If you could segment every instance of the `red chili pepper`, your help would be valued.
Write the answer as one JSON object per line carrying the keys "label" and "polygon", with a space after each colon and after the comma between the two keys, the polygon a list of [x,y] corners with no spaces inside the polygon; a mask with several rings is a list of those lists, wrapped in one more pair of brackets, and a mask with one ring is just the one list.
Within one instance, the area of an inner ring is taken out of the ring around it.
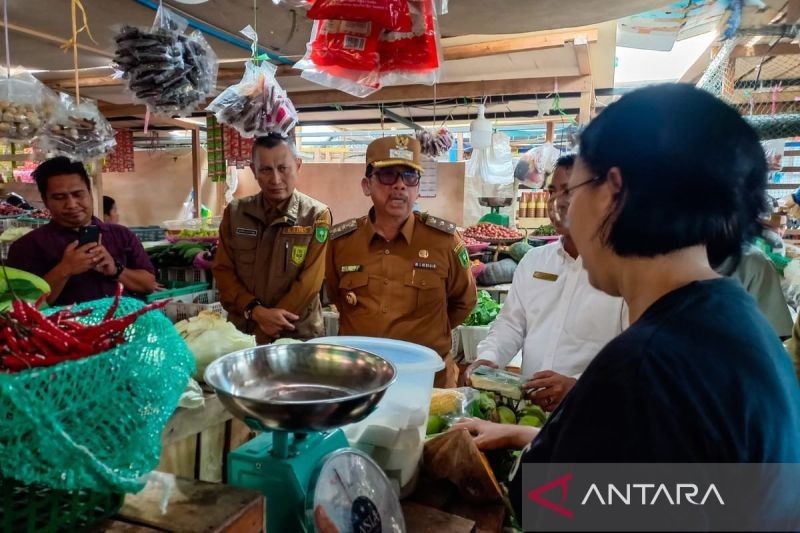
{"label": "red chili pepper", "polygon": [[54,349],[61,353],[68,353],[70,350],[70,346],[68,343],[54,335],[50,332],[38,327],[32,330],[32,333],[36,336],[34,341],[40,339]]}
{"label": "red chili pepper", "polygon": [[27,315],[25,307],[23,304],[22,300],[14,299],[12,302],[12,311],[11,316],[19,321],[23,323],[28,323],[29,319]]}
{"label": "red chili pepper", "polygon": [[115,333],[121,333],[139,317],[151,311],[165,307],[170,300],[161,300],[147,305],[127,315],[96,325],[85,328],[80,334],[79,339],[86,341],[94,341],[102,337],[107,337]]}
{"label": "red chili pepper", "polygon": [[38,352],[44,355],[46,359],[57,358],[61,358],[54,353],[52,348],[45,342],[41,339],[35,336],[31,337],[31,341],[37,349],[37,353]]}
{"label": "red chili pepper", "polygon": [[6,368],[11,371],[15,372],[29,369],[33,366],[29,362],[22,358],[16,355],[12,354],[10,355],[2,356],[2,366]]}
{"label": "red chili pepper", "polygon": [[117,284],[116,291],[113,302],[104,316],[103,321],[110,320],[114,315],[119,305],[123,292],[123,284],[118,282]]}

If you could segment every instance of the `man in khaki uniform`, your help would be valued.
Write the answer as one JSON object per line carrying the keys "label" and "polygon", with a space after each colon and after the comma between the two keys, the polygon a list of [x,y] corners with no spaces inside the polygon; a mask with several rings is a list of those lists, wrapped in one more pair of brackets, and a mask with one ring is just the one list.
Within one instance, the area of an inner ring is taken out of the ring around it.
{"label": "man in khaki uniform", "polygon": [[417,343],[433,349],[445,359],[446,369],[436,375],[436,387],[452,387],[456,385],[458,371],[451,354],[451,330],[460,324],[476,305],[476,288],[467,251],[453,224],[431,216],[412,213],[412,208],[418,196],[421,170],[419,141],[405,136],[376,139],[367,149],[367,172],[361,183],[364,194],[371,197],[374,206],[367,216],[347,221],[332,228],[326,268],[326,285],[330,299],[336,304],[340,314],[339,331],[340,335],[359,335],[397,339]]}
{"label": "man in khaki uniform", "polygon": [[242,332],[255,334],[259,344],[266,344],[281,336],[305,340],[324,335],[324,330],[319,295],[324,277],[325,258],[331,215],[327,206],[299,192],[295,188],[301,160],[297,157],[293,141],[276,134],[258,138],[254,146],[251,166],[262,193],[234,201],[226,208],[220,230],[220,241],[213,271],[220,293],[220,298],[229,318]]}

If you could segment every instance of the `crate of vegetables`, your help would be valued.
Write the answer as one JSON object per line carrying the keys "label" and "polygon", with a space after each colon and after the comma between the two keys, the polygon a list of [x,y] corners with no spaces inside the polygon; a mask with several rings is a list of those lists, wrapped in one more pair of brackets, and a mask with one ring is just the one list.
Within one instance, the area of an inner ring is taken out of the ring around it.
{"label": "crate of vegetables", "polygon": [[[146,305],[135,299],[121,298],[122,285],[115,297],[63,308],[41,309],[42,297],[34,305],[27,299],[37,291],[50,290],[34,278],[6,268],[0,279],[0,296],[9,308],[0,313],[0,436],[2,495],[0,499],[0,521],[12,517],[21,529],[2,522],[12,530],[28,530],[36,523],[37,530],[86,529],[115,510],[123,493],[140,491],[144,484],[142,477],[158,465],[162,433],[194,368],[193,357],[168,319],[159,310],[165,302]],[[3,287],[6,279],[15,290]],[[17,297],[3,296],[13,292]]]}

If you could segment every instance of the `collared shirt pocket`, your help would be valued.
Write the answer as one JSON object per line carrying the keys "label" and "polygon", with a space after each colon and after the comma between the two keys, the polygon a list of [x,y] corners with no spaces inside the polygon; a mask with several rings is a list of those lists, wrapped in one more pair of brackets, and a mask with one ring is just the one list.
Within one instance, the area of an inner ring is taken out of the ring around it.
{"label": "collared shirt pocket", "polygon": [[290,234],[281,232],[278,242],[278,247],[277,251],[281,263],[281,267],[278,271],[279,276],[286,276],[295,279],[304,266],[306,261],[313,236],[311,233],[305,234]]}
{"label": "collared shirt pocket", "polygon": [[418,307],[423,306],[429,309],[433,306],[444,306],[446,303],[445,276],[435,271],[415,269],[405,275],[404,285],[407,291],[409,291],[411,296],[402,300],[410,305],[408,311],[412,311]]}
{"label": "collared shirt pocket", "polygon": [[339,296],[340,300],[339,307],[352,314],[358,314],[370,311],[367,304],[369,300],[369,275],[365,272],[352,272],[342,274],[339,281]]}
{"label": "collared shirt pocket", "polygon": [[230,251],[231,258],[239,276],[243,279],[252,279],[257,253],[257,248],[259,240],[255,237],[248,236],[234,235],[228,244]]}

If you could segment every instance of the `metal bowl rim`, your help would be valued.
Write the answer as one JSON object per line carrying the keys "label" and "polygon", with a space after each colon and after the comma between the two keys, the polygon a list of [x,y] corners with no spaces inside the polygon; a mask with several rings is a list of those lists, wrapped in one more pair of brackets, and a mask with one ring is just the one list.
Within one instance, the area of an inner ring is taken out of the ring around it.
{"label": "metal bowl rim", "polygon": [[261,347],[248,348],[227,354],[215,360],[209,364],[204,373],[204,381],[214,389],[216,393],[247,401],[256,401],[262,404],[282,406],[295,406],[343,403],[341,402],[356,400],[376,394],[385,392],[396,380],[398,372],[396,366],[390,361],[378,355],[368,351],[354,348],[348,346],[328,344],[318,344],[314,343],[315,346],[343,349],[355,352],[361,352],[376,357],[389,365],[393,371],[391,379],[385,384],[373,390],[349,396],[326,399],[311,400],[289,401],[277,400],[269,401],[257,400],[250,397],[237,395],[219,388],[213,383],[208,380],[209,371],[215,365],[230,357],[236,356],[244,352],[249,352]]}

